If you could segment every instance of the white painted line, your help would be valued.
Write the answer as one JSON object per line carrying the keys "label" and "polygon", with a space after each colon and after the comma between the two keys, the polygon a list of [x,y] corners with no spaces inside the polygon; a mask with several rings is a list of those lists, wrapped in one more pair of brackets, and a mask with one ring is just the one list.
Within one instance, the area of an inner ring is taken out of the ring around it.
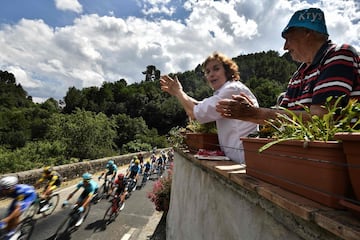
{"label": "white painted line", "polygon": [[129,240],[132,234],[135,232],[136,228],[132,228],[128,231],[129,232],[125,234],[121,239],[122,240]]}

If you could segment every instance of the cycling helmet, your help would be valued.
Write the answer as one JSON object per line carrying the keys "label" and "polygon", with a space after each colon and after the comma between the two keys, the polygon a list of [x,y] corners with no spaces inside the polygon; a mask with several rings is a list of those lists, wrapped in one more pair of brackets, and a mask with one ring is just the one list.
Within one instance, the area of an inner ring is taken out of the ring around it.
{"label": "cycling helmet", "polygon": [[54,169],[50,166],[47,166],[43,168],[43,172],[48,174],[52,172],[53,170]]}
{"label": "cycling helmet", "polygon": [[114,161],[113,160],[109,160],[107,164],[109,165],[113,165],[114,163]]}
{"label": "cycling helmet", "polygon": [[140,162],[137,158],[135,161],[136,166],[137,165],[141,164],[140,163]]}
{"label": "cycling helmet", "polygon": [[3,189],[9,189],[15,186],[18,182],[18,178],[15,176],[5,176],[7,177],[3,177],[0,181],[0,188]]}
{"label": "cycling helmet", "polygon": [[120,173],[118,174],[118,178],[122,180],[123,178],[124,180],[124,174]]}
{"label": "cycling helmet", "polygon": [[83,180],[88,181],[92,179],[92,174],[91,174],[87,172],[88,173],[84,173],[82,176]]}

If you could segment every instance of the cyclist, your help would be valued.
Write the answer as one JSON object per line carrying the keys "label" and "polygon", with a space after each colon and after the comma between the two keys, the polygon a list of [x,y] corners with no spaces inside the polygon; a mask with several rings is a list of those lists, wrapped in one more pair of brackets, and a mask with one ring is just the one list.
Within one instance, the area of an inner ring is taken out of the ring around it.
{"label": "cyclist", "polygon": [[86,209],[91,200],[93,195],[97,193],[98,187],[98,186],[97,182],[92,179],[92,174],[91,174],[87,172],[82,175],[83,180],[77,184],[76,189],[71,193],[69,195],[65,201],[64,201],[62,206],[64,207],[68,205],[69,204],[68,202],[73,196],[80,188],[84,188],[83,192],[81,194],[77,200],[74,206],[79,208],[78,209],[78,210],[81,215],[80,219],[76,222],[75,226],[77,227],[81,225],[83,221],[85,216],[81,213],[85,212]]}
{"label": "cyclist", "polygon": [[142,165],[144,160],[144,155],[143,157],[142,153],[139,153],[137,156],[137,157],[139,160],[141,165]]}
{"label": "cyclist", "polygon": [[124,208],[125,204],[125,198],[127,194],[127,181],[124,175],[125,174],[119,173],[117,176],[117,177],[114,182],[113,188],[111,190],[112,193],[116,186],[115,197],[116,197],[120,195],[120,200],[121,206],[120,210],[122,210]]}
{"label": "cyclist", "polygon": [[174,151],[175,150],[171,149],[167,152],[168,160],[169,161],[173,161],[174,159]]}
{"label": "cyclist", "polygon": [[163,169],[164,171],[165,159],[163,157],[163,155],[162,155],[158,157],[156,161],[156,165],[157,173],[160,173],[158,172],[162,173]]}
{"label": "cyclist", "polygon": [[29,208],[32,203],[36,200],[37,196],[36,192],[34,187],[29,185],[23,184],[18,184],[18,178],[15,176],[7,176],[0,179],[0,190],[1,196],[7,197],[13,199],[7,211],[5,218],[1,219],[0,224],[0,229],[6,229],[7,233],[5,237],[9,239],[13,236],[16,240],[18,236],[14,237],[16,227],[17,227],[20,221],[20,217],[22,213]]}
{"label": "cyclist", "polygon": [[132,190],[136,185],[137,180],[138,182],[138,178],[140,171],[140,163],[139,159],[136,159],[134,162],[134,163],[128,170],[126,174],[126,177],[130,179],[133,179],[134,181],[135,186],[129,186],[131,187],[130,190]]}
{"label": "cyclist", "polygon": [[149,158],[144,165],[144,178],[145,176],[147,181],[148,179],[150,174],[151,166]]}
{"label": "cyclist", "polygon": [[48,181],[43,191],[40,196],[40,198],[45,200],[41,205],[40,213],[45,211],[49,208],[48,201],[49,198],[53,191],[57,189],[61,185],[62,179],[61,175],[51,167],[47,166],[43,168],[43,173],[40,179],[35,183],[34,187],[37,188],[40,184],[46,180]]}
{"label": "cyclist", "polygon": [[153,173],[155,168],[156,168],[156,161],[157,159],[155,154],[152,154],[150,158],[152,168],[151,169],[151,173]]}
{"label": "cyclist", "polygon": [[[109,181],[109,185],[108,192],[112,187],[112,185],[117,173],[117,166],[114,162],[113,160],[109,160],[106,165],[105,171],[101,173],[101,174],[98,178],[99,182],[103,175],[105,175],[104,179],[108,179],[106,178],[111,175],[111,179]],[[109,194],[107,194],[107,199],[109,196]]]}
{"label": "cyclist", "polygon": [[101,174],[98,179],[100,180],[103,175],[105,174],[105,177],[103,178],[107,178],[110,174],[111,176],[111,180],[112,182],[115,178],[117,173],[117,166],[114,162],[113,160],[109,160],[106,165],[105,171],[101,173]]}

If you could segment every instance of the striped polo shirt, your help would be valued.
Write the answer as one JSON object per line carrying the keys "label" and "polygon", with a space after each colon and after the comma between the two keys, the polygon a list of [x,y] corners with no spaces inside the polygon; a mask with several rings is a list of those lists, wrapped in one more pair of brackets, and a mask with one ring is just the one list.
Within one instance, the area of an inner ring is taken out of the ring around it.
{"label": "striped polo shirt", "polygon": [[332,96],[337,97],[345,95],[347,96],[346,101],[351,97],[360,100],[360,60],[359,55],[352,46],[345,44],[337,46],[330,41],[326,41],[316,55],[311,65],[307,67],[305,63],[302,63],[292,77],[289,82],[287,91],[280,105],[291,110],[303,110],[303,107],[298,104],[301,104],[310,107],[312,104],[317,105],[324,105],[327,97]]}

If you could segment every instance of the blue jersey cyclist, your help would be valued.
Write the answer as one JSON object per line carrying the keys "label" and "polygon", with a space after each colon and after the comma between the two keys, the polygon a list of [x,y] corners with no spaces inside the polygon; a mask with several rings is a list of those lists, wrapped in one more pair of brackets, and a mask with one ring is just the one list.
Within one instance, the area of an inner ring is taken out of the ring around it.
{"label": "blue jersey cyclist", "polygon": [[[76,189],[71,193],[69,195],[63,204],[63,207],[69,204],[68,203],[68,202],[78,190],[82,188],[84,189],[80,196],[78,198],[74,206],[78,207],[78,211],[81,213],[85,212],[86,209],[91,200],[93,195],[97,193],[98,187],[98,186],[97,182],[92,179],[92,174],[88,173],[84,173],[82,176],[83,180],[77,184]],[[84,219],[84,215],[81,216],[81,217],[75,225],[76,226],[80,226]]]}
{"label": "blue jersey cyclist", "polygon": [[138,176],[141,170],[140,166],[140,162],[137,158],[134,162],[134,164],[130,166],[126,175],[126,177],[134,179],[136,181],[138,180]]}
{"label": "blue jersey cyclist", "polygon": [[117,166],[114,162],[113,160],[109,160],[106,165],[106,167],[105,171],[101,173],[100,177],[99,175],[99,181],[101,178],[105,173],[105,178],[107,178],[110,174],[111,176],[111,182],[113,182],[117,174]]}
{"label": "blue jersey cyclist", "polygon": [[0,222],[0,229],[6,228],[7,234],[8,239],[15,234],[15,229],[19,223],[19,220],[22,213],[29,208],[32,203],[36,200],[37,196],[36,192],[34,187],[29,185],[23,184],[18,184],[18,178],[15,176],[5,176],[0,181],[0,191],[1,195],[8,198],[12,198],[13,200],[10,205],[4,218]]}
{"label": "blue jersey cyclist", "polygon": [[144,165],[144,173],[145,173],[149,174],[151,167],[150,160],[147,160],[145,164]]}

